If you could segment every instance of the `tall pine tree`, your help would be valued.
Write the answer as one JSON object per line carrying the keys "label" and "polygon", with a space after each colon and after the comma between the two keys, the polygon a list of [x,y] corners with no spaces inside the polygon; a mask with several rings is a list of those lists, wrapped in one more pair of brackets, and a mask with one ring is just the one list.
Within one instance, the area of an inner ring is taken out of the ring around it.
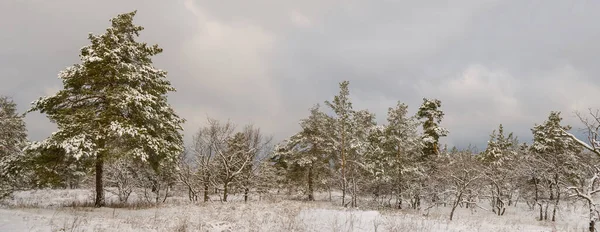
{"label": "tall pine tree", "polygon": [[333,129],[331,137],[333,140],[334,152],[338,160],[337,163],[340,169],[342,188],[342,205],[345,205],[345,201],[347,190],[347,163],[350,150],[350,142],[353,128],[352,127],[353,121],[352,117],[354,112],[349,96],[348,81],[344,81],[339,84],[340,90],[339,94],[335,96],[333,102],[326,101],[325,104],[333,110],[336,116],[333,123]]}
{"label": "tall pine tree", "polygon": [[[95,160],[96,184],[96,195],[95,204],[98,208],[104,205],[104,195],[102,179],[104,160],[120,155],[148,162],[157,171],[164,160],[176,160],[178,154],[183,151],[182,128],[183,119],[178,116],[167,102],[167,93],[175,90],[167,79],[167,72],[153,67],[151,57],[163,51],[158,45],[150,46],[135,39],[144,28],[133,24],[134,12],[119,15],[109,21],[113,24],[101,35],[89,35],[90,45],[83,47],[80,55],[81,63],[69,67],[58,75],[63,84],[63,89],[51,96],[41,98],[33,103],[30,111],[39,111],[47,114],[48,118],[57,124],[58,130],[42,142],[33,144],[30,148],[47,147],[61,147],[69,154],[77,158],[87,157]],[[116,154],[112,148],[119,147],[120,153]]]}
{"label": "tall pine tree", "polygon": [[[550,200],[554,200],[554,206],[551,220],[556,221],[556,214],[561,197],[564,181],[561,179],[577,175],[574,167],[579,161],[577,155],[583,148],[571,137],[565,136],[564,132],[570,130],[570,126],[565,126],[561,125],[562,119],[560,112],[552,111],[547,120],[542,124],[534,126],[531,130],[533,134],[533,142],[531,149],[534,153],[538,167],[536,167],[542,175],[541,176],[542,182],[547,184],[548,191]],[[547,220],[547,207],[543,218]],[[542,220],[542,216],[540,212],[540,220]]]}
{"label": "tall pine tree", "polygon": [[27,142],[25,123],[22,114],[17,113],[16,104],[9,98],[5,96],[0,96],[0,199],[10,194],[18,182],[18,177],[22,175],[20,172],[22,167],[23,155],[22,149],[24,148]]}
{"label": "tall pine tree", "polygon": [[300,125],[302,130],[279,145],[275,153],[277,161],[281,162],[287,173],[291,175],[287,176],[292,182],[301,181],[305,181],[307,189],[306,194],[309,201],[315,200],[314,196],[315,186],[322,177],[329,172],[329,162],[331,159],[331,142],[327,136],[326,125],[328,122],[329,117],[319,110],[319,105],[311,108],[311,114],[308,118],[301,120]]}
{"label": "tall pine tree", "polygon": [[443,119],[444,113],[439,109],[441,106],[441,101],[437,99],[430,99],[424,98],[422,104],[419,109],[417,113],[417,118],[423,121],[423,132],[424,134],[422,139],[423,147],[423,158],[426,160],[439,155],[440,150],[439,143],[439,138],[447,136],[448,130],[440,126],[441,120]]}

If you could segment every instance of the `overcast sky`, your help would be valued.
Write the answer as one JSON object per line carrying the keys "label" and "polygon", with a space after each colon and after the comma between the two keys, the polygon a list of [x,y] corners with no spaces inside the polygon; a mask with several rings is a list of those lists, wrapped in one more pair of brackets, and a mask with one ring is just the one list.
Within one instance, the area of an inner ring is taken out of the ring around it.
{"label": "overcast sky", "polygon": [[[483,147],[490,132],[502,123],[508,131],[514,131],[525,143],[531,140],[530,128],[536,123],[542,123],[551,110],[562,111],[565,122],[577,128],[582,127],[574,116],[573,111],[600,107],[600,1],[590,0],[458,0],[454,1],[346,0],[127,0],[1,0],[0,5],[0,94],[11,96],[24,112],[37,97],[57,92],[62,86],[57,74],[66,67],[78,62],[79,49],[88,44],[87,33],[102,33],[109,25],[109,19],[120,13],[139,10],[134,22],[145,27],[141,40],[164,47],[164,53],[154,58],[155,66],[169,72],[169,79],[178,91],[170,95],[170,103],[181,116],[187,119],[185,126],[186,141],[209,117],[232,120],[238,124],[254,123],[279,141],[298,130],[298,120],[308,115],[310,106],[330,99],[338,92],[338,82],[349,80],[352,100],[356,109],[368,109],[377,115],[379,122],[384,122],[388,108],[398,101],[408,103],[411,113],[415,112],[424,97],[441,99],[445,115],[442,125],[451,131],[446,143],[463,147],[471,143]],[[36,140],[46,138],[56,128],[42,114],[32,113],[26,117],[30,138]]]}

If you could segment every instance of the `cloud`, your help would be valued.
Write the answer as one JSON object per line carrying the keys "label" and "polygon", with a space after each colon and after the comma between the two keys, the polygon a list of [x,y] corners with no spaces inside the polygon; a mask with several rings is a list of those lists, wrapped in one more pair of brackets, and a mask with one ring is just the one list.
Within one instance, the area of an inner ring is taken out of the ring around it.
{"label": "cloud", "polygon": [[[83,2],[75,0],[55,2],[30,0],[16,1],[0,1],[0,20],[7,33],[0,34],[0,67],[2,71],[0,93],[12,96],[24,112],[32,100],[56,90],[60,83],[56,76],[59,71],[78,61],[79,48],[87,44],[87,32],[101,33],[108,25],[108,19],[117,14],[137,9],[136,23],[145,27],[140,40],[150,43],[158,43],[165,51],[154,59],[155,67],[169,71],[169,78],[178,91],[169,96],[170,103],[180,115],[188,120],[185,126],[187,142],[208,116],[221,119],[230,119],[239,124],[254,123],[277,140],[290,135],[298,129],[298,120],[308,115],[310,106],[334,98],[341,80],[349,80],[352,100],[356,109],[368,109],[377,114],[379,122],[384,122],[387,109],[399,101],[407,103],[411,114],[415,112],[424,97],[441,99],[446,116],[442,124],[451,130],[447,143],[462,146],[473,144],[483,147],[490,132],[502,123],[507,131],[513,131],[524,141],[529,141],[533,124],[543,122],[551,110],[562,111],[565,122],[577,128],[579,124],[573,114],[574,110],[585,111],[588,107],[600,108],[600,68],[594,60],[600,52],[600,30],[594,22],[600,21],[600,2],[582,0],[568,1],[552,0],[541,2],[482,0],[437,1],[281,0],[232,1],[190,0],[162,1],[156,0]],[[54,126],[41,115],[31,114],[27,119],[31,139],[42,139],[51,133]]]}
{"label": "cloud", "polygon": [[306,16],[296,11],[292,11],[290,14],[290,19],[295,26],[302,27],[310,27],[312,23],[310,19]]}
{"label": "cloud", "polygon": [[[468,66],[454,77],[446,78],[439,82],[421,81],[417,87],[418,92],[424,96],[431,96],[442,100],[442,108],[446,114],[442,124],[449,129],[452,134],[445,140],[451,144],[459,144],[463,146],[474,141],[479,141],[502,123],[505,127],[506,131],[513,132],[527,142],[531,136],[530,130],[534,125],[543,123],[551,111],[563,111],[564,124],[579,125],[580,123],[574,116],[575,111],[584,111],[588,108],[600,108],[600,102],[594,100],[600,98],[600,84],[586,82],[585,74],[568,65],[536,73],[534,75],[544,78],[526,77],[518,78],[504,70],[494,70],[480,64],[473,64]],[[486,145],[480,142],[476,145]]]}
{"label": "cloud", "polygon": [[201,5],[196,4],[192,1],[185,1],[185,7],[196,17],[197,23],[193,30],[194,34],[182,44],[179,53],[183,58],[183,62],[180,68],[183,72],[193,74],[186,78],[179,79],[174,84],[178,85],[179,92],[197,92],[196,96],[189,99],[178,98],[178,104],[184,116],[188,117],[186,129],[194,131],[201,125],[205,123],[206,116],[225,119],[230,118],[239,124],[256,123],[270,132],[278,129],[270,118],[264,112],[269,112],[272,117],[278,116],[281,103],[279,95],[270,72],[270,54],[276,42],[276,36],[260,26],[244,20],[226,22],[220,21],[207,12]]}

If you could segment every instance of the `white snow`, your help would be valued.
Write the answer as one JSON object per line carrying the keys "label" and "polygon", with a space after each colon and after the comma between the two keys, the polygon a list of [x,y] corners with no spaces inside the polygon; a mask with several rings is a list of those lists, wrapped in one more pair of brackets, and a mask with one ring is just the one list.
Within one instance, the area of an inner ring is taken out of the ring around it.
{"label": "white snow", "polygon": [[558,216],[558,223],[539,222],[535,219],[536,211],[530,211],[523,202],[518,208],[509,208],[505,216],[499,217],[488,211],[461,208],[457,209],[454,222],[447,220],[449,207],[432,208],[427,216],[423,216],[421,212],[409,210],[400,211],[388,209],[381,211],[342,208],[323,199],[327,198],[324,194],[320,194],[321,201],[313,202],[290,201],[272,197],[245,203],[241,202],[239,196],[233,197],[233,202],[226,203],[214,202],[195,204],[188,203],[184,197],[173,197],[169,204],[144,209],[108,208],[88,208],[56,207],[72,201],[83,201],[90,200],[92,190],[40,190],[34,191],[18,192],[14,198],[3,202],[7,208],[0,208],[0,231],[162,231],[337,231],[495,231],[582,231],[586,230],[585,207],[581,205],[564,205]]}

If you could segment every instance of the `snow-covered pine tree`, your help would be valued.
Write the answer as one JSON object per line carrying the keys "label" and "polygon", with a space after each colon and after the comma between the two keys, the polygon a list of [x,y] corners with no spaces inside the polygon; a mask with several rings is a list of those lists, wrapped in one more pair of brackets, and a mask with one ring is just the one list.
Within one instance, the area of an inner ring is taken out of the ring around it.
{"label": "snow-covered pine tree", "polygon": [[[561,193],[564,188],[562,178],[573,175],[576,175],[574,166],[578,161],[577,155],[582,149],[572,137],[565,136],[564,132],[570,130],[571,126],[561,126],[562,119],[559,112],[552,111],[548,118],[543,124],[536,125],[531,130],[533,134],[533,142],[531,149],[534,153],[538,170],[543,173],[541,181],[547,185],[550,201],[554,201],[554,206],[551,220],[555,221],[559,202],[561,198]],[[543,216],[544,221],[548,219],[547,210]],[[542,220],[541,210],[540,212],[540,220]]]}
{"label": "snow-covered pine tree", "polygon": [[367,110],[360,110],[354,112],[352,116],[350,147],[346,160],[347,164],[346,169],[348,178],[351,183],[351,207],[358,207],[358,195],[361,190],[361,186],[364,186],[364,183],[371,181],[363,177],[368,177],[368,173],[370,172],[366,166],[366,157],[370,151],[370,135],[377,125],[375,121],[375,115]]}
{"label": "snow-covered pine tree", "polygon": [[348,90],[349,81],[344,81],[339,84],[340,90],[339,94],[335,96],[333,102],[326,101],[325,104],[333,110],[336,116],[333,121],[331,137],[333,141],[333,152],[337,158],[337,166],[339,166],[341,178],[342,190],[342,205],[346,205],[345,201],[347,190],[348,181],[347,178],[347,160],[350,147],[350,142],[353,130],[352,125],[352,118],[354,111],[349,96],[349,88]]}
{"label": "snow-covered pine tree", "polygon": [[[158,45],[150,45],[134,40],[144,28],[133,24],[134,12],[119,15],[111,20],[112,25],[101,35],[89,35],[90,44],[82,48],[80,56],[81,63],[73,65],[60,73],[59,77],[63,83],[63,89],[51,96],[43,97],[33,102],[30,111],[39,111],[47,114],[48,118],[57,124],[58,130],[45,140],[31,145],[30,149],[45,147],[62,147],[69,154],[77,158],[90,157],[95,158],[96,181],[96,195],[95,204],[98,208],[104,205],[104,195],[102,178],[104,160],[118,155],[122,155],[148,162],[156,171],[164,160],[171,160],[175,162],[179,154],[183,151],[182,128],[183,119],[178,116],[167,102],[167,93],[175,90],[167,79],[167,72],[153,67],[151,57],[163,51]],[[112,153],[110,147],[118,147],[124,152],[120,154]]]}
{"label": "snow-covered pine tree", "polygon": [[417,156],[420,152],[420,140],[417,129],[419,123],[415,117],[408,117],[408,107],[405,103],[398,102],[395,108],[388,108],[388,115],[387,120],[388,124],[385,129],[385,154],[386,160],[389,160],[389,168],[391,169],[386,171],[394,182],[397,201],[396,208],[402,208],[402,195],[407,186],[407,174],[413,175],[415,170],[415,163]]}
{"label": "snow-covered pine tree", "polygon": [[0,199],[10,194],[19,182],[18,177],[22,176],[21,169],[22,171],[23,150],[27,143],[27,134],[23,115],[17,113],[16,105],[13,100],[5,96],[0,96]]}
{"label": "snow-covered pine tree", "polygon": [[517,145],[513,133],[509,133],[507,138],[504,134],[504,129],[502,124],[500,124],[497,132],[495,129],[490,136],[490,140],[488,142],[487,147],[485,151],[481,153],[479,157],[483,162],[495,166],[501,166],[509,160],[511,160],[516,153]]}
{"label": "snow-covered pine tree", "polygon": [[314,200],[314,191],[319,180],[329,173],[329,162],[331,158],[331,142],[328,136],[326,127],[330,120],[329,116],[319,110],[319,104],[310,109],[311,114],[308,118],[301,120],[300,125],[302,130],[278,145],[275,153],[276,159],[280,162],[284,162],[284,166],[288,175],[292,182],[305,181],[307,189],[306,193],[309,201]]}
{"label": "snow-covered pine tree", "polygon": [[515,185],[516,181],[519,177],[515,171],[516,164],[512,161],[515,161],[518,150],[518,141],[514,138],[513,133],[509,133],[508,136],[505,136],[503,125],[500,123],[498,130],[499,131],[493,130],[487,145],[486,150],[478,155],[479,160],[484,164],[484,172],[492,194],[491,201],[492,211],[499,216],[504,215],[506,209],[512,202],[512,198],[515,194],[517,186]]}
{"label": "snow-covered pine tree", "polygon": [[422,120],[423,126],[423,132],[424,134],[422,139],[423,147],[423,155],[425,160],[429,159],[438,155],[440,151],[439,142],[440,137],[444,137],[448,135],[448,130],[440,126],[441,120],[443,119],[444,113],[439,109],[441,106],[441,101],[437,99],[430,99],[424,98],[422,104],[419,109],[417,113],[417,119]]}

